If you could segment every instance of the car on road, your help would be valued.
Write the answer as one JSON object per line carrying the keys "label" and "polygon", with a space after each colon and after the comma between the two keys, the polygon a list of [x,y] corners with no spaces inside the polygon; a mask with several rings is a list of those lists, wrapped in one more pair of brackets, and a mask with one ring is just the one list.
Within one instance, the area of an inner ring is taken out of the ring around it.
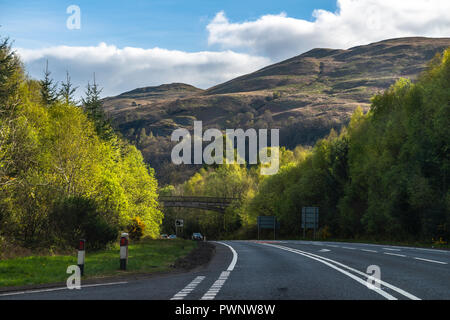
{"label": "car on road", "polygon": [[161,234],[160,237],[162,239],[168,239],[168,235],[166,234]]}
{"label": "car on road", "polygon": [[193,233],[192,236],[192,240],[200,241],[203,240],[203,235],[202,237],[201,233]]}
{"label": "car on road", "polygon": [[172,234],[168,236],[168,239],[176,239],[177,237],[178,236]]}

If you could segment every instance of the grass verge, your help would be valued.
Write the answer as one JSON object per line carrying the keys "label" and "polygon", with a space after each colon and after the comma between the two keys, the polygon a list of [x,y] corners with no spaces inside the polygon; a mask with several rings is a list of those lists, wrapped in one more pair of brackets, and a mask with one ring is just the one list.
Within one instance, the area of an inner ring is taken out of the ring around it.
{"label": "grass verge", "polygon": [[[193,241],[180,239],[172,240],[156,240],[144,239],[139,242],[130,244],[127,271],[119,271],[119,246],[114,246],[106,250],[95,252],[89,252],[88,247],[86,253],[84,279],[128,274],[162,272],[170,270],[170,266],[179,258],[186,256],[198,245]],[[53,256],[31,256],[4,260],[0,260],[0,287],[20,286],[50,283],[65,282],[69,275],[66,272],[68,265],[77,265],[77,259],[75,255],[57,255]]]}

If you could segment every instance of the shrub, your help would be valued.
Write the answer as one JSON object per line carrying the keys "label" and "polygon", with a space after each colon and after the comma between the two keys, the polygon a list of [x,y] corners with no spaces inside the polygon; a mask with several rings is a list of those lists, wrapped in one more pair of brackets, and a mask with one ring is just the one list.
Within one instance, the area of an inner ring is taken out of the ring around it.
{"label": "shrub", "polygon": [[108,244],[117,239],[118,232],[118,228],[108,223],[104,214],[100,213],[94,200],[81,196],[75,196],[66,198],[56,204],[51,215],[51,222],[53,220],[55,237],[60,241],[61,246],[75,246],[79,239],[85,239],[87,243],[87,248],[95,250],[105,248]]}
{"label": "shrub", "polygon": [[135,216],[137,217],[133,218],[128,228],[129,237],[133,240],[138,240],[143,236],[145,228],[145,224],[144,223],[139,216]]}

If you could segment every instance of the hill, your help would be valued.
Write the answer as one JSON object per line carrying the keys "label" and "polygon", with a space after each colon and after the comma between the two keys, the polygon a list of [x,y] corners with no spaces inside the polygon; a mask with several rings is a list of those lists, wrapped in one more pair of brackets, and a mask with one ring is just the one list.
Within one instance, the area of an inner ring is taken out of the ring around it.
{"label": "hill", "polygon": [[281,145],[292,148],[299,144],[311,145],[318,139],[324,136],[333,128],[338,129],[347,123],[352,112],[358,105],[368,110],[371,97],[386,89],[402,76],[414,80],[426,68],[427,62],[450,46],[450,38],[424,38],[414,37],[387,40],[345,50],[315,49],[300,55],[205,90],[199,89],[186,84],[172,84],[137,89],[104,100],[104,106],[117,128],[140,148],[145,158],[156,170],[158,178],[164,183],[176,183],[183,180],[196,169],[191,166],[187,168],[174,167],[170,162],[170,135],[175,128],[184,127],[191,129],[194,120],[202,120],[205,128],[280,128]]}

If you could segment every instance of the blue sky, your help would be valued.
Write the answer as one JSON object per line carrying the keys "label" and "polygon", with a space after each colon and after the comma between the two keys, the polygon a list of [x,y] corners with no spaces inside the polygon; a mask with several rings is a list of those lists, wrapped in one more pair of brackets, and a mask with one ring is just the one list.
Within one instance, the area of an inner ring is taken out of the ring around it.
{"label": "blue sky", "polygon": [[[250,73],[266,66],[303,53],[314,48],[327,48],[344,49],[392,38],[417,36],[436,37],[450,37],[450,0],[275,0],[149,0],[97,1],[77,0],[0,0],[0,37],[9,36],[14,41],[14,46],[24,62],[29,75],[34,78],[41,78],[47,60],[54,79],[61,82],[68,70],[74,83],[83,88],[96,72],[96,78],[104,88],[104,96],[114,95],[139,87],[160,85],[164,83],[183,82],[205,89],[244,74]],[[65,12],[70,5],[78,5],[81,11],[81,30],[69,30],[65,24],[70,15]]]}
{"label": "blue sky", "polygon": [[[225,11],[231,21],[254,20],[265,14],[277,14],[284,12],[292,17],[311,20],[313,10],[319,8],[331,11],[336,11],[336,0],[326,0],[305,1],[297,0],[247,0],[243,1],[229,0],[168,0],[112,1],[98,0],[94,1],[78,0],[63,1],[59,0],[0,0],[0,34],[9,36],[15,40],[16,46],[24,48],[39,48],[44,46],[61,45],[70,45],[79,46],[95,45],[100,42],[113,43],[119,47],[131,46],[144,48],[158,47],[188,51],[208,50],[206,26],[219,11]],[[73,3],[81,8],[82,26],[81,30],[67,30],[66,25],[66,19],[70,16],[66,12],[66,8]]]}

